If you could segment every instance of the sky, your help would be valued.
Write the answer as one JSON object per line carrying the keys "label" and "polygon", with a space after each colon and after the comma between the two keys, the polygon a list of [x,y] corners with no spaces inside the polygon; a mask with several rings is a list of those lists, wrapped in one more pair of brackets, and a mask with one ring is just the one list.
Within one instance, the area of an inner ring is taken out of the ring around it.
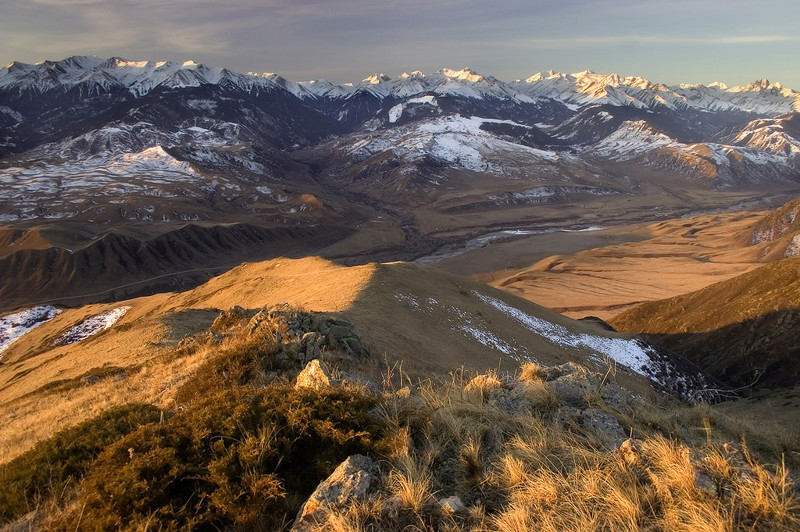
{"label": "sky", "polygon": [[16,60],[29,63],[78,55],[115,56],[133,60],[191,60],[240,72],[275,72],[294,81],[324,78],[337,82],[356,82],[379,71],[394,76],[406,71],[472,67],[474,71],[506,81],[528,77],[540,71],[578,72],[583,70],[641,76],[665,84],[722,82],[739,86],[764,77],[800,91],[800,0],[253,0],[0,0],[0,65]]}

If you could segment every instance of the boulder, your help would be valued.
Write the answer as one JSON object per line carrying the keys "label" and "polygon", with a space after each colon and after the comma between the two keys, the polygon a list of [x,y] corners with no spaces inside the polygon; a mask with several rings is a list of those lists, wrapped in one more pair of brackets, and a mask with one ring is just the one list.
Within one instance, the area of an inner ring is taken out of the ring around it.
{"label": "boulder", "polygon": [[495,388],[489,392],[489,404],[493,405],[509,415],[518,415],[529,411],[531,406],[529,401],[520,393],[518,389]]}
{"label": "boulder", "polygon": [[584,427],[593,431],[606,443],[609,450],[617,447],[626,441],[626,435],[622,427],[614,416],[594,409],[587,409],[582,411],[581,415],[582,417],[581,422]]}
{"label": "boulder", "polygon": [[591,389],[588,382],[582,378],[571,375],[567,375],[548,383],[548,387],[552,390],[561,402],[571,406],[580,407],[588,405],[588,399]]}
{"label": "boulder", "polygon": [[326,339],[323,334],[316,332],[307,332],[302,335],[299,351],[300,361],[304,363],[320,357],[321,349],[326,343]]}
{"label": "boulder", "polygon": [[453,496],[445,498],[439,500],[439,503],[442,509],[445,513],[463,513],[467,511],[466,507],[462,501],[459,496]]}
{"label": "boulder", "polygon": [[622,443],[619,448],[619,454],[621,461],[630,467],[643,464],[644,460],[640,444],[630,437]]}
{"label": "boulder", "polygon": [[291,530],[297,532],[301,532],[312,529],[316,525],[322,524],[330,512],[346,508],[354,503],[366,501],[377,490],[379,483],[379,469],[377,463],[369,457],[361,455],[352,455],[340,464],[330,476],[320,484],[301,508],[295,520]]}
{"label": "boulder", "polygon": [[317,390],[332,386],[334,384],[334,380],[331,375],[331,370],[326,364],[322,363],[317,359],[310,361],[297,377],[296,381],[295,388],[308,388]]}

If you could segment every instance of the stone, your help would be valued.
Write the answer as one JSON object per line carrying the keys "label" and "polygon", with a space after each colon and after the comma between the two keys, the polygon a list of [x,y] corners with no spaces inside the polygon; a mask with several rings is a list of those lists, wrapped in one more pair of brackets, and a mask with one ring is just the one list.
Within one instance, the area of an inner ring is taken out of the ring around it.
{"label": "stone", "polygon": [[566,427],[575,426],[580,422],[582,414],[581,410],[577,408],[569,406],[562,406],[556,411],[554,418],[554,422],[561,427]]}
{"label": "stone", "polygon": [[317,390],[332,386],[333,382],[331,375],[331,370],[327,366],[322,364],[318,359],[310,361],[297,377],[296,381],[295,388],[307,388]]}
{"label": "stone", "polygon": [[81,378],[81,379],[84,384],[89,385],[95,384],[101,380],[101,377],[97,375],[86,375]]}
{"label": "stone", "polygon": [[466,507],[460,498],[460,497],[454,495],[450,497],[444,498],[439,500],[439,503],[442,509],[445,513],[463,513],[467,511]]}
{"label": "stone", "polygon": [[581,366],[572,362],[567,362],[567,363],[556,366],[549,367],[540,369],[544,380],[549,381],[554,380],[569,375],[582,375],[586,373],[586,369]]}
{"label": "stone", "polygon": [[398,517],[403,504],[401,499],[397,496],[392,496],[382,502],[381,507],[381,513],[382,517],[391,520],[396,520]]}
{"label": "stone", "polygon": [[696,469],[695,474],[695,482],[698,488],[712,495],[716,493],[716,486],[711,476],[705,471],[701,469]]}
{"label": "stone", "polygon": [[331,325],[329,333],[336,341],[341,340],[345,338],[353,336],[353,332],[352,328],[344,325]]}
{"label": "stone", "polygon": [[488,462],[493,460],[495,456],[500,454],[503,450],[506,440],[504,432],[499,426],[495,426],[484,434],[481,441],[481,449],[480,449],[484,459]]}
{"label": "stone", "polygon": [[530,410],[530,402],[522,396],[516,389],[495,388],[489,392],[489,403],[495,406],[504,412],[510,415],[516,415],[524,413]]}
{"label": "stone", "polygon": [[570,376],[566,378],[562,377],[549,383],[548,384],[560,401],[568,405],[573,406],[580,407],[588,405],[587,398],[591,391],[587,382],[583,380]]}
{"label": "stone", "polygon": [[305,332],[300,341],[300,351],[299,351],[301,362],[306,362],[320,357],[321,348],[325,343],[325,336],[317,332]]}
{"label": "stone", "polygon": [[624,405],[624,399],[618,388],[615,386],[606,385],[601,388],[600,393],[601,397],[605,404],[612,406],[619,407]]}
{"label": "stone", "polygon": [[330,476],[320,484],[301,508],[295,520],[291,530],[297,532],[309,531],[316,525],[323,523],[329,513],[334,510],[343,509],[355,503],[367,501],[372,494],[379,488],[379,471],[378,464],[369,457],[362,455],[352,455],[340,464]]}
{"label": "stone", "polygon": [[581,420],[583,426],[594,431],[607,445],[611,449],[616,448],[626,440],[626,435],[622,427],[614,416],[594,409],[587,409],[581,412],[582,419]]}
{"label": "stone", "polygon": [[630,437],[622,443],[619,448],[619,454],[620,458],[626,465],[631,466],[639,465],[643,463],[643,457],[640,444]]}

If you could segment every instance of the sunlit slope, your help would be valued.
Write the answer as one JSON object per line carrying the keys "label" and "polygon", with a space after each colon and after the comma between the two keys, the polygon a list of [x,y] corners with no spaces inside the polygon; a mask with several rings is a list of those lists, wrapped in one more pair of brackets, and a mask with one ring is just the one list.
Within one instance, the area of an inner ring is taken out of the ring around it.
{"label": "sunlit slope", "polygon": [[[549,366],[573,361],[605,374],[611,367],[618,380],[642,396],[666,390],[689,399],[710,383],[695,367],[628,335],[614,333],[592,321],[576,321],[492,287],[429,267],[404,263],[388,263],[346,267],[319,258],[283,259],[244,264],[184,293],[167,293],[109,304],[95,305],[52,312],[3,349],[0,364],[0,410],[10,417],[4,433],[35,441],[46,433],[32,434],[45,418],[62,428],[119,403],[142,401],[168,405],[175,386],[186,380],[203,356],[176,359],[171,352],[182,339],[207,332],[221,311],[237,306],[252,310],[280,304],[334,316],[352,323],[374,361],[395,365],[414,378],[451,372],[455,368],[484,371],[494,368],[513,372],[523,360]],[[213,342],[207,346],[211,355],[215,348]]]}

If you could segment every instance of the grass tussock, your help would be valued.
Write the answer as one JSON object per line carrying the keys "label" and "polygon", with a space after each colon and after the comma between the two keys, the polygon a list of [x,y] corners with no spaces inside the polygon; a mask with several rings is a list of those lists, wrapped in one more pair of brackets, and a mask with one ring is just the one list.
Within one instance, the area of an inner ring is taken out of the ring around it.
{"label": "grass tussock", "polygon": [[164,529],[222,528],[233,525],[243,529],[269,530],[272,523],[296,512],[302,499],[345,458],[351,454],[371,452],[376,428],[366,414],[375,402],[370,397],[343,390],[310,391],[276,383],[262,389],[243,387],[226,389],[211,395],[164,423],[147,425],[109,446],[96,460],[71,508],[47,526],[55,530],[67,530],[78,520],[89,530],[140,530],[155,519]]}
{"label": "grass tussock", "polygon": [[[720,416],[707,407],[683,407],[675,404],[668,412],[661,406],[632,400],[621,405],[590,404],[621,419],[626,432],[635,435],[623,445],[603,446],[594,428],[564,423],[563,404],[537,368],[523,368],[516,379],[500,379],[495,373],[478,380],[454,376],[448,381],[420,383],[411,394],[385,394],[381,405],[386,431],[382,442],[394,442],[390,452],[385,452],[384,491],[368,504],[356,504],[332,513],[316,530],[350,531],[467,530],[476,532],[527,531],[751,531],[796,530],[800,525],[800,502],[795,481],[775,445],[762,445],[757,459],[748,445],[729,441],[768,440],[769,435],[755,433]],[[456,495],[464,507],[453,512],[447,498]],[[507,398],[516,396],[526,405],[521,409]],[[678,431],[678,427],[696,424],[696,429]]]}

